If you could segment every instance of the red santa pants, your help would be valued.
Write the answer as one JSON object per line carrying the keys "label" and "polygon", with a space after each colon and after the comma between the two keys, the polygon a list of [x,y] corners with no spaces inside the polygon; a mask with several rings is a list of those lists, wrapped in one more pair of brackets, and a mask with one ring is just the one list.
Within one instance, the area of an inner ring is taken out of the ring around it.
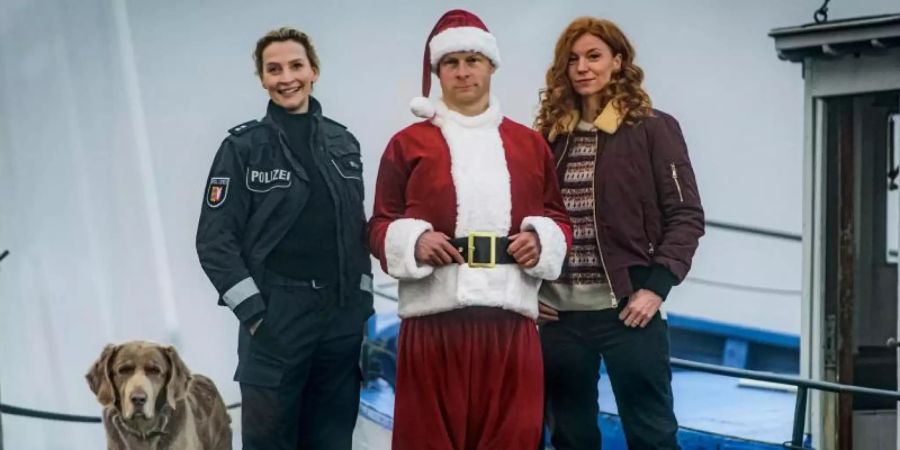
{"label": "red santa pants", "polygon": [[393,437],[392,450],[533,450],[537,448],[540,440],[543,414],[543,366],[540,342],[534,321],[522,315],[498,308],[486,307],[470,307],[434,315],[404,319],[401,324],[399,339]]}

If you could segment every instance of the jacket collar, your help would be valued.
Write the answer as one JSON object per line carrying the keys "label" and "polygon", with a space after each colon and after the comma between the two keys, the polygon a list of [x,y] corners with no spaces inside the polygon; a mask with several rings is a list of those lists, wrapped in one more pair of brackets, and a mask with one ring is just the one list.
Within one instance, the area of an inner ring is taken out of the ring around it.
{"label": "jacket collar", "polygon": [[[274,103],[273,101],[269,100],[267,107],[267,112],[265,116],[261,121],[268,124],[276,127],[276,129],[282,130],[282,126],[278,122],[276,118],[280,115],[286,114],[282,108]],[[322,116],[322,110],[321,105],[314,97],[310,96],[308,100],[309,104],[308,112],[307,113],[311,115],[313,119],[320,119]]]}
{"label": "jacket collar", "polygon": [[[594,121],[593,125],[600,130],[608,134],[615,134],[625,117],[616,105],[614,101],[610,101],[604,108]],[[575,129],[581,118],[580,110],[574,109],[560,119],[558,123],[562,124],[562,131],[558,132],[556,126],[552,129],[548,138],[550,142],[554,142],[556,138],[559,134],[571,134]]]}

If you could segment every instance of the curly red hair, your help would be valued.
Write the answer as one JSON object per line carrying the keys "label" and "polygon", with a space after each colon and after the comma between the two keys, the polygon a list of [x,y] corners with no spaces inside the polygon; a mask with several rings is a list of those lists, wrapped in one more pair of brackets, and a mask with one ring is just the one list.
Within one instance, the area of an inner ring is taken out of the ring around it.
{"label": "curly red hair", "polygon": [[599,38],[610,47],[614,55],[621,55],[622,60],[621,67],[599,94],[605,101],[613,101],[623,116],[623,123],[635,124],[641,119],[652,115],[652,106],[650,98],[641,85],[644,77],[643,70],[634,63],[635,50],[620,28],[612,21],[591,17],[579,17],[569,24],[559,37],[556,43],[553,62],[546,74],[546,87],[541,92],[541,99],[539,112],[535,122],[535,128],[546,137],[553,134],[565,133],[566,124],[560,120],[574,110],[580,110],[581,104],[580,96],[573,89],[567,74],[569,57],[574,42],[583,35],[589,33]]}

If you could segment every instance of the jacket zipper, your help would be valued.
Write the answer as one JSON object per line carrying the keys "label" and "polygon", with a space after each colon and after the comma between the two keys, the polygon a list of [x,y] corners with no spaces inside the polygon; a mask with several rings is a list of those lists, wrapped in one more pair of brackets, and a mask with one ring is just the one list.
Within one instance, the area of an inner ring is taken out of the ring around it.
{"label": "jacket zipper", "polygon": [[607,271],[599,238],[599,223],[597,223],[596,206],[596,172],[598,169],[597,164],[599,159],[598,155],[600,151],[599,144],[599,132],[595,132],[596,140],[596,149],[594,157],[594,173],[592,177],[592,211],[595,222],[595,239],[597,244],[598,252],[606,281],[610,288],[610,291],[612,295],[612,307],[615,308],[618,306],[618,298],[616,295]]}
{"label": "jacket zipper", "polygon": [[683,204],[684,200],[681,187],[679,181],[677,170],[674,162],[670,164],[672,174],[672,178],[676,186],[680,202]]}
{"label": "jacket zipper", "polygon": [[[319,173],[323,180],[332,199],[334,206],[336,225],[335,235],[338,248],[339,256],[345,254],[345,244],[342,236],[343,230],[341,218],[343,206],[333,183],[329,182],[329,177],[326,163],[320,164],[321,159],[316,158],[326,158],[327,154],[325,148],[324,139],[321,135],[315,134],[320,132],[320,123],[314,122],[309,139],[309,148],[314,152],[318,147],[319,156],[313,155],[313,160]],[[338,257],[338,305],[342,307],[347,305],[344,299],[346,290],[344,281],[347,263],[344,258]],[[329,158],[332,163],[336,165],[333,159]]]}
{"label": "jacket zipper", "polygon": [[567,135],[566,142],[564,148],[564,149],[556,163],[556,167],[558,170],[567,153],[570,140],[572,132]]}
{"label": "jacket zipper", "polygon": [[[642,215],[642,225],[644,233],[645,238],[647,242],[648,248],[648,254],[652,257],[655,251],[654,241],[651,239],[651,235],[648,231],[647,224],[647,217],[644,215]],[[643,209],[643,204],[642,207]]]}

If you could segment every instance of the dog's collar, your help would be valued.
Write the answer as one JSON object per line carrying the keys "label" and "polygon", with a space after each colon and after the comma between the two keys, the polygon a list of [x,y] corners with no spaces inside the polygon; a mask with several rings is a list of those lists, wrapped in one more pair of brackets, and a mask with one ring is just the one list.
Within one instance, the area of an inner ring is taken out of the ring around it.
{"label": "dog's collar", "polygon": [[155,422],[154,427],[146,431],[140,431],[129,425],[119,412],[114,418],[121,429],[142,440],[147,440],[168,434],[167,427],[171,417],[172,409],[166,405],[160,411]]}

